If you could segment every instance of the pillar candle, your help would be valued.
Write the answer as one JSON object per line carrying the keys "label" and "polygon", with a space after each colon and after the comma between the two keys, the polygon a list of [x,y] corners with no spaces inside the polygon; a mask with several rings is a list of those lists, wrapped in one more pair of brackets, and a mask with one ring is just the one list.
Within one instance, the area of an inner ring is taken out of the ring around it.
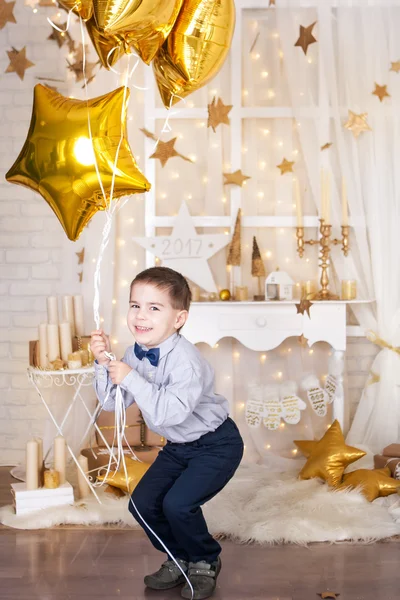
{"label": "pillar candle", "polygon": [[325,188],[326,184],[325,179],[325,172],[323,168],[321,168],[320,187],[320,203],[321,201],[320,210],[320,219],[324,219],[325,217]]}
{"label": "pillar candle", "polygon": [[[80,469],[78,467],[78,485],[80,496],[80,498],[86,498],[90,493],[90,486],[85,478],[82,474]],[[88,476],[89,467],[88,466],[88,458],[82,455],[78,456],[78,462],[84,473]]]}
{"label": "pillar candle", "polygon": [[344,300],[355,300],[357,296],[357,284],[355,280],[343,280],[341,283],[341,299]]}
{"label": "pillar candle", "polygon": [[191,289],[192,297],[192,301],[195,302],[199,302],[200,300],[200,291],[199,287],[195,286],[194,285]]}
{"label": "pillar candle", "polygon": [[68,355],[68,368],[72,370],[78,369],[82,367],[82,358],[79,350]]}
{"label": "pillar candle", "polygon": [[58,471],[54,470],[47,470],[45,471],[44,472],[44,487],[48,489],[54,489],[59,487],[60,480]]}
{"label": "pillar candle", "polygon": [[47,332],[47,323],[41,323],[39,326],[39,366],[44,369],[48,367],[48,355]]}
{"label": "pillar candle", "polygon": [[43,442],[42,438],[38,437],[37,437],[33,439],[35,439],[38,445],[38,470],[39,486],[40,488],[43,484],[43,474],[44,470],[43,457]]}
{"label": "pillar candle", "polygon": [[64,484],[66,481],[66,445],[64,437],[59,435],[54,440],[54,469],[59,472],[60,484]]}
{"label": "pillar candle", "polygon": [[325,200],[325,213],[324,217],[325,221],[325,224],[330,224],[330,215],[331,193],[331,175],[330,171],[327,171],[326,174]]}
{"label": "pillar candle", "polygon": [[71,326],[69,322],[65,322],[60,324],[59,329],[60,339],[61,353],[61,357],[63,361],[68,362],[68,356],[72,351]]}
{"label": "pillar candle", "polygon": [[297,227],[303,227],[303,217],[301,200],[299,180],[296,177],[294,181],[295,191],[296,210],[297,216]]}
{"label": "pillar candle", "polygon": [[47,326],[47,336],[48,354],[48,358],[49,362],[53,362],[55,360],[60,357],[59,337],[58,324],[50,324],[50,322]]}
{"label": "pillar candle", "polygon": [[38,448],[38,444],[36,440],[30,440],[26,446],[26,490],[32,490],[37,489],[39,486],[38,454],[39,450]]}
{"label": "pillar candle", "polygon": [[348,203],[347,198],[346,183],[344,177],[342,179],[342,225],[347,227],[348,223]]}
{"label": "pillar candle", "polygon": [[83,303],[83,299],[82,295],[73,296],[74,310],[75,328],[75,332],[76,336],[84,336],[84,316]]}
{"label": "pillar candle", "polygon": [[63,322],[69,322],[71,327],[71,336],[72,338],[75,334],[74,309],[73,303],[73,296],[62,296],[62,306]]}
{"label": "pillar candle", "polygon": [[57,297],[53,296],[51,296],[47,298],[47,307],[48,319],[48,323],[53,324],[57,324],[57,326],[59,321],[58,316],[58,308]]}

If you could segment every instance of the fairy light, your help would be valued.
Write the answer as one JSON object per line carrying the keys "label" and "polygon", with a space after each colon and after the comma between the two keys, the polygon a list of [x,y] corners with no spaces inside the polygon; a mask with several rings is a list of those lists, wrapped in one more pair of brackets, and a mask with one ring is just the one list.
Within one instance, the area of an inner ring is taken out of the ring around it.
{"label": "fairy light", "polygon": [[33,13],[37,13],[38,11],[37,7],[36,9],[35,7],[33,10]]}
{"label": "fairy light", "polygon": [[278,379],[282,378],[283,373],[280,371],[277,372],[277,377]]}
{"label": "fairy light", "polygon": [[174,179],[175,180],[179,178],[180,176],[178,172],[172,172],[171,175],[171,179]]}
{"label": "fairy light", "polygon": [[288,348],[288,353],[291,353],[292,352],[292,348]]}
{"label": "fairy light", "polygon": [[123,239],[118,239],[118,245],[120,246],[124,246],[126,243],[127,242]]}
{"label": "fairy light", "polygon": [[265,446],[265,449],[270,449],[271,447],[271,445],[269,444],[265,444],[264,448]]}
{"label": "fairy light", "polygon": [[248,149],[247,147],[242,147],[242,153],[247,153]]}
{"label": "fairy light", "polygon": [[118,342],[118,340],[117,339],[113,339],[112,342],[113,344],[117,344]]}
{"label": "fairy light", "polygon": [[278,54],[279,54],[280,59],[283,59],[284,55],[283,51],[281,49]]}
{"label": "fairy light", "polygon": [[284,234],[284,230],[282,227],[280,230],[281,235],[282,234]]}
{"label": "fairy light", "polygon": [[311,64],[313,61],[314,60],[310,57],[307,59],[309,64]]}
{"label": "fairy light", "polygon": [[275,97],[275,92],[272,88],[268,90],[267,93],[268,98],[270,98],[271,99]]}
{"label": "fairy light", "polygon": [[258,60],[260,58],[260,54],[255,52],[253,52],[251,56],[253,60]]}
{"label": "fairy light", "polygon": [[217,349],[219,346],[219,344],[217,343],[212,347],[215,349]]}
{"label": "fairy light", "polygon": [[205,122],[201,121],[201,122],[196,123],[196,126],[200,128],[204,128],[205,126]]}
{"label": "fairy light", "polygon": [[132,216],[129,220],[130,223],[134,223],[135,220]]}
{"label": "fairy light", "polygon": [[104,317],[101,317],[100,320],[101,323],[104,323]]}
{"label": "fairy light", "polygon": [[226,380],[230,380],[231,378],[232,377],[228,375],[226,376],[225,377]]}
{"label": "fairy light", "polygon": [[297,455],[298,450],[296,448],[292,450],[292,454],[295,455]]}
{"label": "fairy light", "polygon": [[233,355],[235,359],[239,359],[240,357],[240,353],[236,351],[236,352],[233,353]]}
{"label": "fairy light", "polygon": [[207,176],[203,176],[202,180],[205,185],[208,181],[208,177]]}
{"label": "fairy light", "polygon": [[309,355],[312,355],[314,352],[314,350],[312,349],[309,350]]}
{"label": "fairy light", "polygon": [[279,37],[279,33],[277,32],[273,32],[272,37],[274,39],[278,39]]}
{"label": "fairy light", "polygon": [[283,141],[279,141],[278,144],[279,147],[282,147],[283,145]]}
{"label": "fairy light", "polygon": [[225,197],[226,196],[222,197],[222,202],[225,203],[227,202],[227,198]]}
{"label": "fairy light", "polygon": [[187,199],[190,200],[192,199],[192,194],[187,194]]}
{"label": "fairy light", "polygon": [[219,148],[219,144],[217,143],[213,143],[212,146],[212,148],[217,149],[215,148]]}
{"label": "fairy light", "polygon": [[270,130],[268,129],[263,129],[262,131],[264,135],[268,135],[270,132]]}
{"label": "fairy light", "polygon": [[244,404],[243,402],[239,404],[239,407],[242,409],[246,408],[245,407],[245,402]]}
{"label": "fairy light", "polygon": [[138,262],[136,259],[132,261],[133,266],[137,266]]}
{"label": "fairy light", "polygon": [[266,361],[267,357],[267,356],[268,355],[264,354],[260,356],[260,360],[262,363]]}
{"label": "fairy light", "polygon": [[288,257],[286,257],[285,260],[286,263],[289,263],[290,262],[290,258]]}
{"label": "fairy light", "polygon": [[264,198],[264,192],[261,191],[257,193],[257,197],[261,199]]}
{"label": "fairy light", "polygon": [[128,281],[126,280],[122,280],[121,282],[121,286],[124,287],[126,287],[128,285]]}
{"label": "fairy light", "polygon": [[242,94],[243,92],[243,96],[247,97],[249,93],[247,89],[243,89]]}
{"label": "fairy light", "polygon": [[259,168],[260,170],[264,170],[266,166],[266,162],[264,161],[260,161],[259,164]]}
{"label": "fairy light", "polygon": [[94,257],[92,260],[92,263],[95,263],[96,261],[96,260]]}
{"label": "fairy light", "polygon": [[285,424],[283,423],[281,423],[279,427],[282,429],[286,428],[285,427]]}
{"label": "fairy light", "polygon": [[167,198],[167,194],[165,193],[161,193],[160,195],[161,199],[165,199]]}
{"label": "fairy light", "polygon": [[268,71],[262,71],[261,73],[261,77],[264,79],[268,77],[269,75]]}
{"label": "fairy light", "polygon": [[272,252],[270,251],[266,251],[265,255],[267,259],[270,259],[272,256]]}
{"label": "fairy light", "polygon": [[193,154],[190,154],[189,157],[192,161],[192,162],[196,162],[197,158],[197,156]]}

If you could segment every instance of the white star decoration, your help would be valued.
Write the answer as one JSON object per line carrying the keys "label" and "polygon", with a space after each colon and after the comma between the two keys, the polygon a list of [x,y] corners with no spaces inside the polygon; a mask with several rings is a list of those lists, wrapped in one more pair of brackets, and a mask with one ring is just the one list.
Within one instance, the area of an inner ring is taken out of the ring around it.
{"label": "white star decoration", "polygon": [[171,268],[181,273],[206,291],[213,292],[218,291],[209,266],[207,260],[230,242],[230,237],[224,234],[210,235],[199,235],[196,231],[186,203],[183,202],[175,221],[173,230],[170,236],[164,236],[137,238],[132,239],[148,251],[156,255],[162,262],[163,266]]}

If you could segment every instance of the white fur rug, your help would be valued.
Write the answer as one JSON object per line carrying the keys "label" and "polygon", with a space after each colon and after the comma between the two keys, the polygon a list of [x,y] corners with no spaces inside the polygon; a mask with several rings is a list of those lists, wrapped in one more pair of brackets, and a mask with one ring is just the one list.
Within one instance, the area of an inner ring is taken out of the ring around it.
{"label": "white fur rug", "polygon": [[[317,480],[299,481],[294,474],[278,474],[263,466],[240,466],[235,476],[222,492],[203,508],[211,532],[216,535],[230,537],[240,542],[305,544],[311,542],[351,540],[356,541],[372,541],[400,534],[400,500],[397,494],[388,499],[379,499],[371,504],[357,491],[333,491]],[[95,526],[110,524],[138,528],[128,510],[128,498],[116,499],[100,490],[101,505],[92,497],[85,502],[79,501],[72,506],[58,507],[26,516],[16,516],[11,506],[0,508],[0,522],[4,525],[20,529],[39,529],[65,524],[83,524]]]}

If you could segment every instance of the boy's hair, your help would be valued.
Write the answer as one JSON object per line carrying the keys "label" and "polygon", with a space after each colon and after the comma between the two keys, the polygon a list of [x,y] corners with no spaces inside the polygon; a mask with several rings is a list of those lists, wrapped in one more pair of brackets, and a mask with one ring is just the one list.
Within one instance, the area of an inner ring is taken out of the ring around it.
{"label": "boy's hair", "polygon": [[172,307],[177,310],[184,310],[189,311],[192,294],[186,279],[178,272],[172,269],[165,267],[152,267],[141,272],[132,280],[130,287],[130,294],[135,283],[149,283],[160,289],[167,291],[170,297]]}

